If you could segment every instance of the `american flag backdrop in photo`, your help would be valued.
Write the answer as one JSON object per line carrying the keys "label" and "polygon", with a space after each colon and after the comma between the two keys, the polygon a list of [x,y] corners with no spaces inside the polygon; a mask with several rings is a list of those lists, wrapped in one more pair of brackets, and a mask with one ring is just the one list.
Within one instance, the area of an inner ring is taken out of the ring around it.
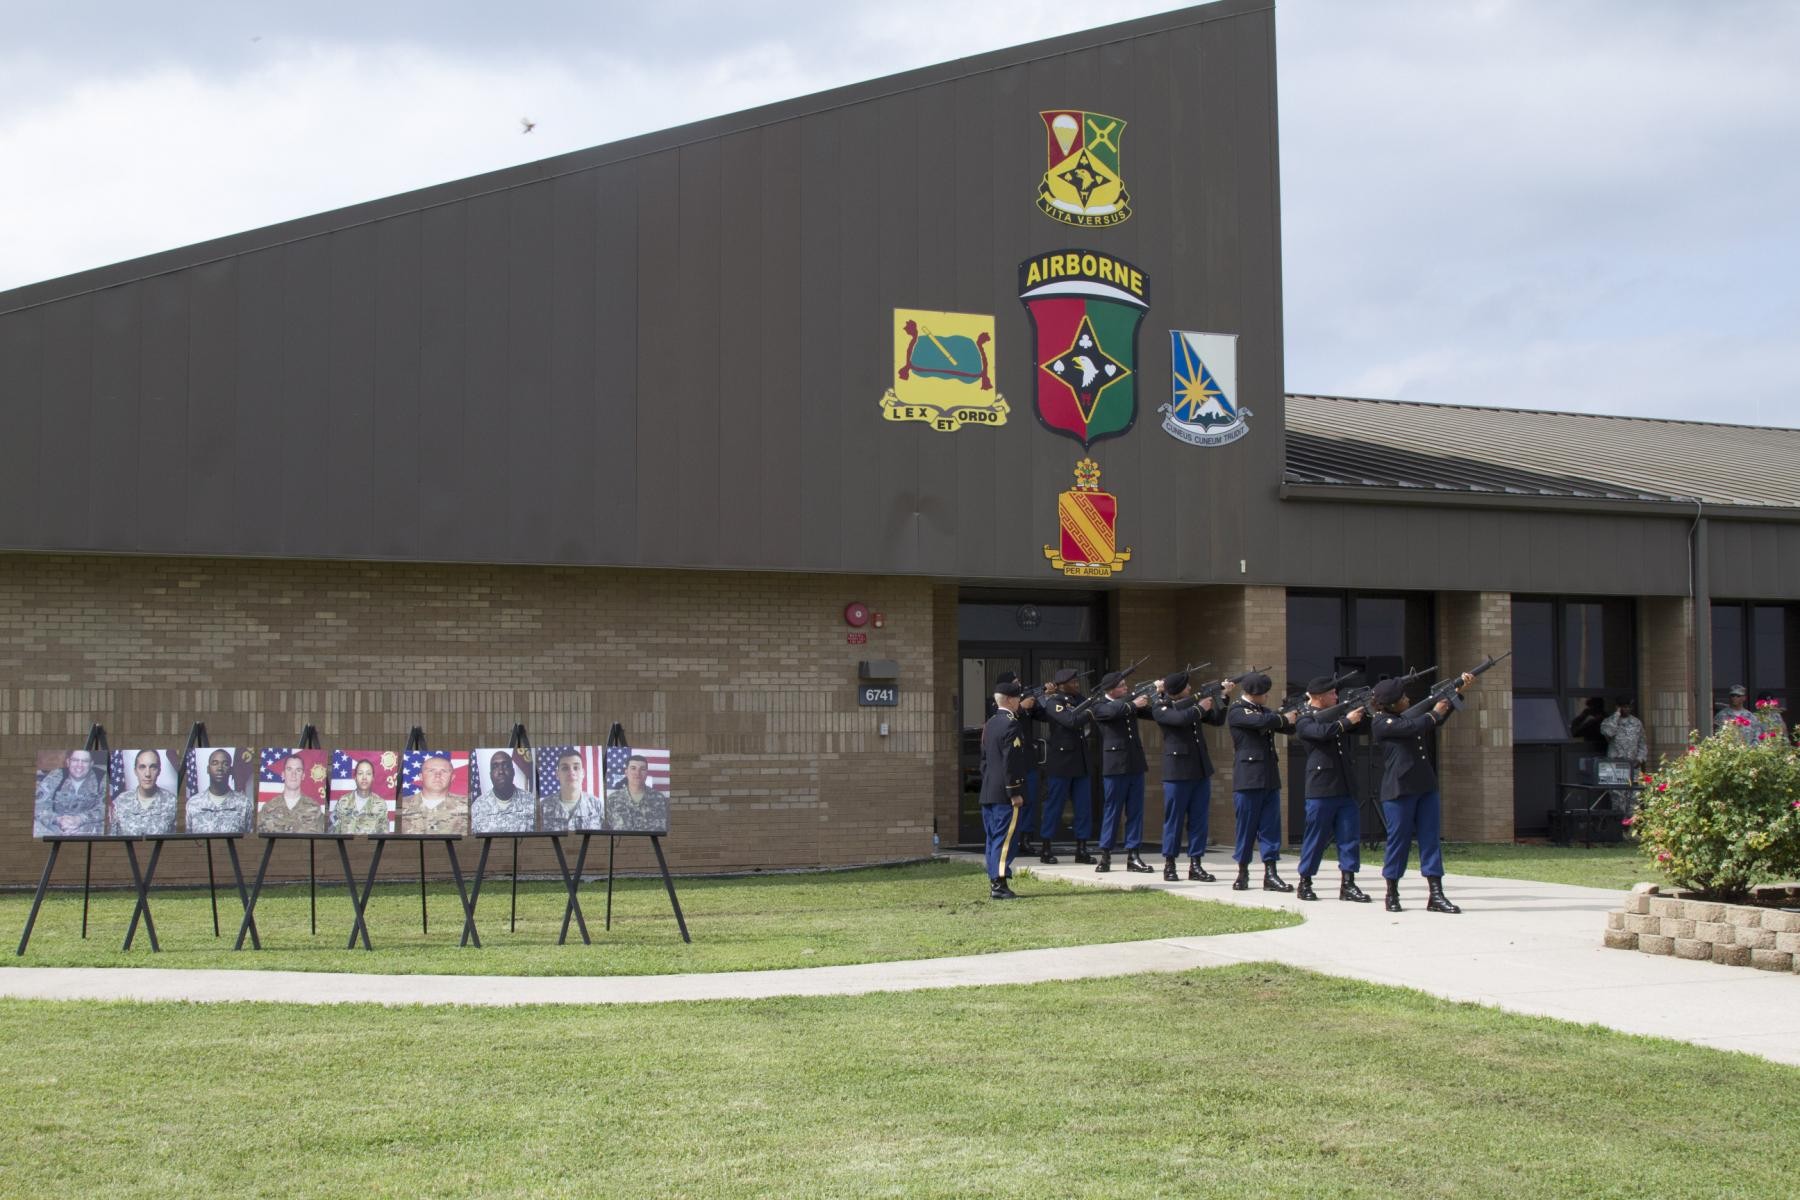
{"label": "american flag backdrop in photo", "polygon": [[332,814],[335,821],[338,800],[355,794],[355,768],[358,761],[368,761],[374,768],[374,778],[371,788],[372,792],[385,800],[390,833],[394,828],[397,806],[396,786],[399,780],[397,765],[399,756],[393,751],[346,749],[334,749],[331,754],[330,783]]}
{"label": "american flag backdrop in photo", "polygon": [[443,758],[449,760],[452,768],[452,779],[448,790],[451,795],[465,796],[469,795],[469,756],[467,751],[409,750],[403,756],[401,766],[400,795],[407,798],[420,792],[419,778],[424,764],[429,758]]}
{"label": "american flag backdrop in photo", "polygon": [[562,745],[539,748],[536,753],[536,774],[537,792],[540,797],[560,796],[561,789],[556,770],[558,760],[571,751],[579,754],[583,762],[585,787],[589,793],[597,793],[600,789],[599,783],[603,746],[572,746]]}
{"label": "american flag backdrop in photo", "polygon": [[624,784],[627,761],[633,754],[645,758],[648,770],[647,783],[652,788],[667,793],[669,789],[669,774],[670,756],[668,750],[624,747],[609,747],[605,749],[604,768],[605,788],[609,791]]}
{"label": "american flag backdrop in photo", "polygon": [[259,805],[282,795],[284,787],[282,770],[287,758],[299,756],[305,765],[301,786],[302,793],[319,805],[324,805],[327,800],[328,754],[323,750],[309,750],[294,748],[263,748],[260,754],[260,765],[257,775],[257,798]]}

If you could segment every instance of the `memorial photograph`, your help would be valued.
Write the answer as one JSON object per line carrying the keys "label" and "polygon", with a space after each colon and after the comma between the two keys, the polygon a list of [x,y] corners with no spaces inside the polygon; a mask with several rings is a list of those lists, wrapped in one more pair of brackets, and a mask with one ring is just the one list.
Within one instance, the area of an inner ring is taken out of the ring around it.
{"label": "memorial photograph", "polygon": [[434,751],[412,750],[403,754],[397,832],[412,835],[466,835],[469,831],[469,757],[466,751]]}
{"label": "memorial photograph", "polygon": [[605,752],[604,828],[624,832],[667,833],[669,824],[669,751],[665,749],[626,747],[608,747]]}
{"label": "memorial photograph", "polygon": [[231,747],[201,747],[190,751],[185,764],[186,790],[184,825],[186,832],[199,835],[240,835],[250,833],[253,825],[256,758],[252,749]]}
{"label": "memorial photograph", "polygon": [[604,768],[606,748],[599,746],[551,746],[537,749],[535,758],[539,804],[539,830],[546,832],[601,831],[604,825]]}
{"label": "memorial photograph", "polygon": [[106,765],[86,749],[52,750],[36,751],[33,829],[33,837],[99,836],[104,833],[107,802]]}
{"label": "memorial photograph", "polygon": [[527,833],[536,831],[537,811],[536,795],[533,786],[533,763],[530,749],[478,748],[473,751],[470,771],[471,793],[471,826],[474,833]]}
{"label": "memorial photograph", "polygon": [[329,754],[323,749],[266,748],[261,751],[257,788],[256,832],[268,834],[322,834],[328,831],[327,796]]}
{"label": "memorial photograph", "polygon": [[125,837],[141,837],[176,833],[178,779],[174,753],[168,750],[148,749],[126,749],[113,752],[111,767],[114,794],[110,801],[106,828],[109,835]]}
{"label": "memorial photograph", "polygon": [[401,756],[393,750],[333,749],[331,756],[329,832],[336,834],[372,834],[394,832]]}

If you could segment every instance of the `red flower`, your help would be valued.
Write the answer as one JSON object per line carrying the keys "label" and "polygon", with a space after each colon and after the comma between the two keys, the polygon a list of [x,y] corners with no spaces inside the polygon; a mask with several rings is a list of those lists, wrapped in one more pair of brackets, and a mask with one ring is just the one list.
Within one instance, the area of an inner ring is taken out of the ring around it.
{"label": "red flower", "polygon": [[1661,852],[1657,855],[1657,861],[1662,862],[1666,862],[1670,861],[1672,856],[1667,851]]}
{"label": "red flower", "polygon": [[1753,723],[1749,717],[1741,716],[1735,718],[1736,723],[1742,726],[1749,726]]}
{"label": "red flower", "polygon": [[[1621,825],[1627,827],[1631,826],[1633,823],[1635,818],[1628,816],[1622,819]],[[1800,801],[1796,801],[1796,807],[1800,807]]]}

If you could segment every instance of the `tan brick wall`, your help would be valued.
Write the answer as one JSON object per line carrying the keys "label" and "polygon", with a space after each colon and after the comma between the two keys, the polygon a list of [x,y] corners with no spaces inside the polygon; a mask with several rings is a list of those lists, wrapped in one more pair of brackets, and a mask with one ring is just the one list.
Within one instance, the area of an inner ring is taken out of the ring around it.
{"label": "tan brick wall", "polygon": [[1664,757],[1682,754],[1696,723],[1692,712],[1693,646],[1691,617],[1692,601],[1686,597],[1648,597],[1639,599],[1637,609],[1639,696],[1639,714],[1645,725],[1652,765]]}
{"label": "tan brick wall", "polygon": [[[1443,833],[1447,839],[1471,841],[1512,841],[1514,828],[1512,706],[1512,660],[1508,659],[1483,674],[1468,692],[1466,706],[1445,725],[1438,735],[1438,769],[1443,806]],[[1474,665],[1486,654],[1498,655],[1512,646],[1511,595],[1504,593],[1440,592],[1437,597],[1438,663],[1440,680]]]}
{"label": "tan brick wall", "polygon": [[960,735],[959,680],[958,588],[952,585],[932,585],[930,591],[932,630],[931,657],[935,695],[933,701],[933,814],[941,846],[948,847],[959,843],[958,810],[960,801],[959,742]]}
{"label": "tan brick wall", "polygon": [[[325,744],[400,745],[412,724],[423,725],[432,746],[494,745],[521,719],[536,744],[601,740],[616,719],[636,743],[670,748],[676,784],[668,853],[676,869],[713,870],[852,864],[929,855],[934,803],[946,777],[942,748],[954,735],[940,633],[947,618],[954,660],[954,592],[921,580],[739,573],[0,555],[0,778],[12,781],[0,802],[0,885],[36,882],[45,853],[29,836],[33,750],[80,744],[93,720],[105,724],[112,746],[181,745],[193,720],[205,720],[213,744],[288,744],[305,721],[316,725]],[[902,669],[898,709],[859,709],[855,663],[862,658],[896,658]],[[168,882],[204,879],[204,860],[191,843],[171,843],[158,876]],[[847,645],[842,608],[861,599],[887,616],[865,645]],[[95,856],[96,878],[124,879],[123,853],[104,846]],[[645,843],[622,842],[621,869],[652,867]],[[554,869],[546,847],[530,843],[521,867],[537,873]],[[278,851],[272,874],[304,874],[303,853]],[[64,855],[57,882],[79,882],[80,855]]]}

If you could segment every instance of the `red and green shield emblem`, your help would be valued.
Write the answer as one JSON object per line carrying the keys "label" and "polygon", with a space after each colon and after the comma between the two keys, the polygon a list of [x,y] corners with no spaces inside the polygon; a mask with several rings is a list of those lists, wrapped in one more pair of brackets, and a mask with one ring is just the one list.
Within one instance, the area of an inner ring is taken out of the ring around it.
{"label": "red and green shield emblem", "polygon": [[1038,255],[1020,265],[1020,296],[1033,328],[1035,409],[1044,427],[1079,441],[1084,449],[1105,438],[1120,436],[1133,427],[1136,411],[1136,336],[1148,306],[1148,283],[1140,270],[1123,260],[1090,251],[1068,250]]}

